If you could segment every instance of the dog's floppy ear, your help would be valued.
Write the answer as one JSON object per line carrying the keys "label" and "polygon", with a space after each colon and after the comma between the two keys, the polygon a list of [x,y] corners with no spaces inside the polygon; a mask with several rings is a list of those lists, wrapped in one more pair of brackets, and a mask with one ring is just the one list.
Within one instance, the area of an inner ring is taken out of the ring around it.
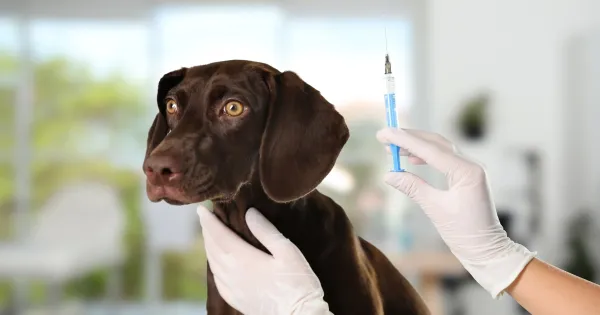
{"label": "dog's floppy ear", "polygon": [[164,115],[166,115],[165,112],[164,101],[166,96],[169,91],[180,83],[184,78],[187,71],[187,68],[184,67],[167,73],[159,80],[157,92],[157,104],[160,112]]}
{"label": "dog's floppy ear", "polygon": [[349,131],[343,118],[327,100],[314,88],[303,81],[297,74],[288,71],[274,76],[272,81],[275,88],[271,91],[273,100],[270,105],[269,111],[260,151],[259,171],[262,185],[269,197],[278,202],[289,202],[304,196],[314,190],[332,169],[339,154],[349,137]]}
{"label": "dog's floppy ear", "polygon": [[170,72],[166,74],[159,80],[157,92],[157,103],[159,112],[155,117],[154,121],[149,131],[147,142],[146,157],[161,143],[168,133],[169,129],[166,119],[165,109],[163,105],[166,94],[174,87],[182,81],[188,68],[181,68],[181,69]]}

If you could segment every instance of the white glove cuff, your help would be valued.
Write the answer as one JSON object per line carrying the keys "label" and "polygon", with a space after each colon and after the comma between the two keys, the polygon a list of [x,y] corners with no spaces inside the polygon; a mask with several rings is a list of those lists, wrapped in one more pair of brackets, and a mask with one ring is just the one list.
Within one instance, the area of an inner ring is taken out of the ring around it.
{"label": "white glove cuff", "polygon": [[513,283],[527,265],[537,254],[537,252],[531,252],[522,245],[515,243],[511,240],[505,251],[500,255],[494,258],[484,262],[474,263],[461,260],[462,264],[478,283],[491,294],[494,299],[498,299],[503,294],[505,289]]}

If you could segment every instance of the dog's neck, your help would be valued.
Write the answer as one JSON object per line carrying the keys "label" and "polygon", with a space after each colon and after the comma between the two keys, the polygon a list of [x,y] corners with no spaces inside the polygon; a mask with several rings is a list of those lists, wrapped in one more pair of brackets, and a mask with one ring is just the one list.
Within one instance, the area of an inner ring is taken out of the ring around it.
{"label": "dog's neck", "polygon": [[293,240],[300,237],[319,239],[332,232],[332,228],[326,228],[334,220],[335,212],[325,211],[326,204],[333,203],[332,200],[315,190],[306,196],[288,203],[277,203],[268,197],[259,181],[253,181],[243,186],[232,200],[224,201],[213,201],[214,214],[226,225],[248,242],[262,250],[266,250],[251,233],[246,223],[245,216],[248,209],[253,207],[260,211],[263,215],[287,237]]}
{"label": "dog's neck", "polygon": [[213,201],[214,209],[215,214],[226,224],[236,228],[236,220],[243,219],[247,210],[252,207],[253,207],[259,210],[270,220],[276,220],[282,212],[292,209],[294,204],[282,204],[274,202],[267,196],[259,182],[252,182],[242,186],[233,199],[222,201]]}

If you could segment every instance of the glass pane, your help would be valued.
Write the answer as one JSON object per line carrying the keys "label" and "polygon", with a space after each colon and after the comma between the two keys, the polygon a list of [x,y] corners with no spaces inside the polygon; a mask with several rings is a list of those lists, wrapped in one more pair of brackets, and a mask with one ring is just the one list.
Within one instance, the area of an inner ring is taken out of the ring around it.
{"label": "glass pane", "polygon": [[15,110],[16,106],[15,102],[17,83],[19,62],[17,57],[18,51],[18,42],[17,38],[18,32],[18,26],[16,20],[6,17],[0,17],[0,110],[2,114],[0,116],[0,163],[7,163],[12,160],[13,156],[15,127]]}
{"label": "glass pane", "polygon": [[[12,161],[2,160],[0,163],[0,243],[8,243],[14,234],[13,210],[14,206],[14,200],[13,196],[15,187],[14,182],[14,169]],[[0,306],[8,305],[12,292],[11,283],[5,279],[0,279]],[[0,152],[5,152],[2,149]]]}
{"label": "glass pane", "polygon": [[18,68],[18,64],[16,58],[19,50],[18,31],[18,27],[17,20],[9,17],[0,16],[0,85],[5,85],[14,83],[14,76],[17,72]]}
{"label": "glass pane", "polygon": [[376,131],[385,126],[384,87],[383,80],[387,37],[387,50],[390,55],[396,82],[396,97],[400,123],[406,126],[410,101],[408,43],[409,28],[407,23],[401,20],[384,21],[365,19],[293,19],[287,23],[289,32],[286,37],[287,68],[296,72],[306,81],[317,88],[345,116],[351,135],[334,169],[319,188],[343,206],[359,234],[379,246],[393,236],[385,232],[394,230],[390,227],[390,212],[398,213],[404,205],[400,199],[389,202],[389,190],[382,187],[381,178],[392,162],[387,163],[384,149],[374,138]]}
{"label": "glass pane", "polygon": [[2,161],[0,164],[0,242],[10,239],[13,235],[14,230],[13,217],[14,202],[15,184],[15,178],[14,167],[12,161]]}
{"label": "glass pane", "polygon": [[[14,231],[13,217],[15,184],[15,177],[13,160],[14,156],[15,115],[16,79],[18,71],[18,61],[17,57],[18,49],[18,26],[15,19],[0,16],[0,113],[0,156],[0,242],[9,240],[12,236]],[[0,306],[8,297],[8,284],[0,283]]]}
{"label": "glass pane", "polygon": [[400,106],[407,106],[411,91],[408,87],[409,64],[408,53],[408,38],[409,30],[407,22],[394,20],[386,21],[363,19],[292,19],[287,23],[289,32],[285,39],[288,68],[295,70],[304,78],[320,89],[323,95],[339,107],[343,107],[360,102],[380,103],[383,97],[384,58],[386,51],[386,32],[387,34],[387,50],[390,55],[393,71],[396,79],[397,101]]}
{"label": "glass pane", "polygon": [[14,204],[14,192],[15,188],[14,167],[13,161],[14,157],[14,103],[15,93],[14,88],[0,87],[0,107],[4,114],[0,116],[0,208],[0,239],[5,239],[12,235],[11,226],[12,211]]}
{"label": "glass pane", "polygon": [[[283,15],[276,7],[264,6],[237,6],[214,6],[167,8],[160,10],[157,15],[159,48],[160,66],[158,71],[167,72],[185,66],[193,66],[222,60],[235,59],[244,59],[265,62],[277,67],[282,56],[278,50]],[[181,47],[184,42],[186,47]]]}
{"label": "glass pane", "polygon": [[145,26],[138,23],[112,22],[80,22],[43,20],[34,22],[32,26],[32,38],[35,61],[34,67],[35,81],[33,147],[36,158],[54,161],[103,158],[113,163],[138,168],[144,149],[146,129],[145,122],[132,117],[139,117],[145,109],[146,97],[142,88],[147,78],[147,39]]}
{"label": "glass pane", "polygon": [[0,110],[2,111],[2,115],[0,115],[0,162],[7,163],[12,162],[15,145],[15,130],[16,88],[9,86],[0,86]]}
{"label": "glass pane", "polygon": [[[143,293],[144,232],[140,212],[141,173],[140,168],[144,153],[147,128],[146,122],[138,118],[144,113],[146,100],[144,86],[148,80],[147,65],[147,34],[145,24],[136,22],[69,20],[33,20],[30,29],[33,57],[34,86],[33,91],[32,117],[30,211],[32,219],[31,237],[40,242],[67,248],[78,248],[78,238],[90,243],[85,246],[103,248],[98,255],[120,255],[112,250],[123,248],[123,300],[140,300]],[[66,296],[89,300],[103,298],[106,293],[109,277],[108,264],[101,264],[96,268],[87,270],[84,276],[69,283],[66,289]],[[111,258],[99,256],[99,261]]]}

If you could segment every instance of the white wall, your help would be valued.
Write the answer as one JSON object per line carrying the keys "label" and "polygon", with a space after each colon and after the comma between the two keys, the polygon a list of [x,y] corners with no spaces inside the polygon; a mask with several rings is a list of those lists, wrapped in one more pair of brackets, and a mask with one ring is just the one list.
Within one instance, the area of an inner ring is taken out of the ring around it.
{"label": "white wall", "polygon": [[544,183],[543,194],[544,221],[542,227],[545,233],[544,241],[535,245],[543,258],[554,262],[561,257],[557,243],[563,240],[564,218],[572,209],[566,198],[565,183],[560,178],[568,171],[567,154],[564,149],[568,140],[565,136],[567,132],[563,116],[569,114],[568,86],[565,82],[567,71],[566,44],[572,37],[599,24],[600,16],[600,0],[531,0],[527,1],[509,0],[429,0],[426,6],[427,62],[427,85],[431,129],[458,139],[457,135],[452,134],[452,119],[456,113],[457,106],[468,96],[481,88],[488,88],[493,92],[492,129],[488,142],[478,147],[467,147],[467,153],[472,153],[488,167],[499,203],[510,204],[510,198],[502,197],[502,185],[507,183],[510,170],[505,168],[504,157],[507,149],[530,146],[538,147],[543,154]]}
{"label": "white wall", "polygon": [[[593,220],[596,225],[596,230],[589,237],[589,245],[594,251],[596,262],[600,262],[600,245],[593,241],[600,237],[600,199],[599,195],[600,189],[600,142],[597,137],[600,117],[600,27],[594,31],[584,34],[573,39],[569,44],[569,52],[568,56],[569,66],[569,97],[574,100],[569,109],[573,112],[567,125],[567,146],[565,151],[568,156],[570,166],[567,171],[568,188],[567,202],[578,208],[583,207],[593,210]],[[582,139],[579,141],[568,141],[568,139]],[[595,281],[600,281],[600,277],[598,275]]]}
{"label": "white wall", "polygon": [[170,6],[204,4],[227,5],[263,5],[276,4],[297,15],[324,16],[330,17],[343,16],[360,16],[365,17],[400,16],[411,0],[372,0],[368,1],[358,0],[229,0],[131,0],[124,1],[116,0],[3,0],[0,3],[0,13],[7,14],[25,13],[33,17],[68,18],[107,19],[120,19],[145,18],[154,7],[166,5]]}
{"label": "white wall", "polygon": [[567,60],[568,64],[567,75],[568,92],[567,98],[573,102],[570,103],[568,119],[566,121],[566,134],[577,141],[567,141],[565,149],[568,153],[569,165],[568,179],[570,184],[568,190],[567,202],[579,206],[594,204],[595,200],[594,192],[598,189],[597,175],[599,174],[597,166],[599,142],[595,141],[600,107],[600,89],[597,88],[600,81],[600,33],[596,34],[592,33],[588,34],[583,34],[572,39],[567,46]]}

